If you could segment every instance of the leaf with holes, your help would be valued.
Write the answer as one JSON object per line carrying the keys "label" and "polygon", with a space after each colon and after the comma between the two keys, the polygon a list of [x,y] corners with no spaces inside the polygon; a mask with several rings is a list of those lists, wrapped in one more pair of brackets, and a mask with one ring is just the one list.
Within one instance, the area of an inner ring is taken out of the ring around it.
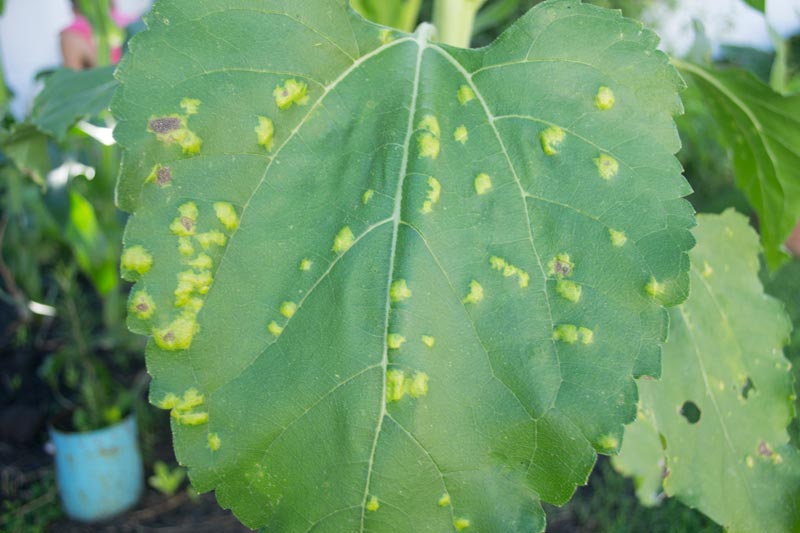
{"label": "leaf with holes", "polygon": [[674,60],[676,64],[703,96],[703,102],[714,117],[721,138],[732,155],[737,186],[745,195],[759,216],[760,230],[766,261],[772,269],[777,268],[788,258],[783,245],[797,223],[800,215],[800,148],[800,95],[782,96],[756,78],[753,74],[741,69],[720,69],[704,68],[690,63]]}
{"label": "leaf with holes", "polygon": [[[721,215],[701,215],[695,234],[699,245],[692,251],[691,296],[683,305],[671,311],[670,339],[664,347],[664,366],[661,381],[640,381],[641,407],[638,419],[626,432],[644,433],[650,423],[661,434],[665,449],[658,441],[637,438],[626,442],[616,462],[620,469],[646,481],[663,473],[665,492],[696,508],[732,531],[796,531],[800,524],[800,455],[788,442],[787,426],[793,417],[794,390],[788,362],[781,353],[791,327],[780,302],[765,295],[758,277],[758,238],[743,216],[730,210]],[[647,466],[640,459],[645,455],[653,457],[653,446],[658,453]]]}
{"label": "leaf with holes", "polygon": [[126,152],[117,196],[121,207],[133,213],[126,232],[122,274],[136,282],[130,301],[130,327],[152,337],[147,350],[153,402],[172,411],[177,454],[200,491],[215,489],[219,500],[248,525],[283,531],[353,531],[538,530],[545,520],[538,500],[563,503],[586,478],[598,453],[615,453],[625,424],[635,416],[636,386],[632,376],[657,374],[668,319],[662,305],[679,303],[686,295],[693,212],[682,196],[689,191],[673,153],[680,147],[671,114],[679,111],[681,80],[656,47],[657,37],[617,13],[565,0],[542,3],[487,49],[461,50],[432,43],[426,24],[411,36],[368,23],[348,8],[346,1],[169,0],[155,3],[147,32],[135,37],[119,71],[121,85],[112,108],[119,121],[115,135]]}

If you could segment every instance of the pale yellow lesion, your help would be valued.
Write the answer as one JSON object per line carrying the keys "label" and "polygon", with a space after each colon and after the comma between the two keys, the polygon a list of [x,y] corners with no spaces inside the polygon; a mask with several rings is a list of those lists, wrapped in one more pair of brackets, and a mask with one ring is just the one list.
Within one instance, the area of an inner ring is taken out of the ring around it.
{"label": "pale yellow lesion", "polygon": [[362,198],[362,204],[367,205],[370,201],[374,195],[375,190],[369,189],[363,193]]}
{"label": "pale yellow lesion", "polygon": [[432,115],[426,115],[418,124],[417,129],[422,131],[418,137],[419,157],[435,159],[438,158],[441,148],[440,137],[441,139],[441,129],[437,118]]}
{"label": "pale yellow lesion", "polygon": [[602,436],[598,439],[597,444],[600,450],[605,451],[614,451],[618,450],[620,443],[618,438],[613,435],[608,434]]}
{"label": "pale yellow lesion", "polygon": [[306,258],[302,259],[299,265],[300,270],[305,272],[310,271],[313,265],[313,263],[310,259]]}
{"label": "pale yellow lesion", "polygon": [[180,413],[173,410],[172,413],[172,417],[177,420],[177,422],[184,425],[195,426],[204,424],[208,422],[209,416],[207,412],[196,412]]}
{"label": "pale yellow lesion", "polygon": [[279,337],[282,333],[284,328],[281,326],[275,321],[271,321],[267,327],[268,332],[271,334],[275,337]]}
{"label": "pale yellow lesion", "polygon": [[183,116],[175,114],[159,117],[151,117],[148,123],[148,131],[154,134],[159,141],[166,144],[177,144],[181,147],[184,154],[191,155],[199,153],[202,146],[202,141],[199,136],[188,127],[187,120],[189,115]]}
{"label": "pale yellow lesion", "polygon": [[262,116],[257,116],[258,123],[254,130],[257,136],[257,143],[260,145],[265,147],[267,151],[272,151],[274,144],[274,137],[275,131],[273,122],[270,118]]}
{"label": "pale yellow lesion", "polygon": [[578,327],[578,336],[581,343],[585,345],[591,345],[594,341],[594,333],[591,329],[584,327]]}
{"label": "pale yellow lesion", "polygon": [[560,279],[572,275],[575,265],[571,260],[570,256],[567,252],[562,252],[553,257],[548,264],[548,276]]}
{"label": "pale yellow lesion", "polygon": [[566,134],[563,129],[557,126],[550,126],[540,133],[540,140],[541,146],[545,154],[549,156],[555,155],[559,153],[557,148],[561,145],[566,138]]}
{"label": "pale yellow lesion", "polygon": [[441,131],[438,119],[434,115],[430,115],[430,114],[423,117],[418,124],[418,129],[424,130],[429,132],[433,134],[437,138],[441,136]]}
{"label": "pale yellow lesion", "polygon": [[619,164],[617,160],[609,155],[605,154],[599,154],[601,155],[593,160],[598,170],[599,175],[605,180],[610,180],[618,174],[619,170]]}
{"label": "pale yellow lesion", "polygon": [[179,238],[178,250],[180,254],[185,257],[192,257],[195,253],[195,249],[190,238],[186,237]]}
{"label": "pale yellow lesion", "polygon": [[218,451],[221,447],[221,439],[218,433],[209,433],[207,439],[207,447],[213,452]]}
{"label": "pale yellow lesion", "polygon": [[404,371],[396,369],[390,369],[386,375],[386,398],[388,402],[396,402],[401,400],[407,395],[413,398],[419,398],[428,394],[428,388],[429,376],[423,372],[415,372],[413,376],[409,377]]}
{"label": "pale yellow lesion", "polygon": [[391,333],[387,335],[387,344],[388,348],[392,350],[396,350],[400,349],[407,340],[403,335],[395,333]]}
{"label": "pale yellow lesion", "polygon": [[178,351],[190,349],[193,338],[201,330],[194,314],[190,312],[182,313],[164,328],[154,328],[152,332],[154,341],[159,348],[168,351]]}
{"label": "pale yellow lesion", "polygon": [[285,81],[283,85],[277,86],[273,92],[276,104],[280,110],[286,109],[294,105],[306,105],[309,100],[307,83],[294,79],[290,79]]}
{"label": "pale yellow lesion", "polygon": [[650,297],[657,298],[665,294],[666,288],[664,284],[660,282],[652,275],[650,280],[645,286],[645,291]]}
{"label": "pale yellow lesion", "polygon": [[132,295],[129,305],[129,312],[141,320],[146,320],[153,316],[157,307],[154,300],[145,290],[138,290]]}
{"label": "pale yellow lesion", "polygon": [[208,250],[213,246],[224,247],[227,242],[227,236],[218,230],[213,230],[203,233],[197,234],[194,238],[204,250]]}
{"label": "pale yellow lesion", "polygon": [[449,494],[450,493],[444,493],[439,499],[437,502],[438,506],[443,507],[445,507],[451,504],[451,498]]}
{"label": "pale yellow lesion", "polygon": [[433,206],[439,202],[441,193],[441,184],[437,179],[431,176],[427,181],[428,187],[427,198],[424,202],[421,211],[424,215],[433,212]]}
{"label": "pale yellow lesion", "polygon": [[334,239],[334,242],[332,247],[332,251],[340,255],[350,249],[355,242],[355,237],[349,226],[344,226],[337,234]]}
{"label": "pale yellow lesion", "polygon": [[471,523],[469,519],[463,518],[458,518],[454,520],[454,526],[457,531],[462,531],[470,527]]}
{"label": "pale yellow lesion", "polygon": [[153,257],[142,245],[135,245],[124,249],[121,259],[121,268],[123,273],[123,277],[135,275],[143,275],[150,271],[153,264]]}
{"label": "pale yellow lesion", "polygon": [[435,339],[433,336],[427,335],[422,335],[421,338],[423,344],[429,348],[433,348],[435,344]]}
{"label": "pale yellow lesion", "polygon": [[390,43],[394,40],[392,35],[392,31],[388,29],[384,29],[379,32],[379,41],[384,45],[386,45]]}
{"label": "pale yellow lesion", "polygon": [[600,86],[595,97],[595,105],[598,109],[603,110],[608,110],[614,107],[615,101],[615,96],[613,90],[605,86]]}
{"label": "pale yellow lesion", "polygon": [[482,195],[486,194],[492,190],[493,186],[491,177],[486,173],[480,173],[474,180],[474,186],[475,190],[478,195]]}
{"label": "pale yellow lesion", "polygon": [[464,125],[460,125],[454,132],[454,140],[462,144],[466,144],[469,138],[468,130]]}
{"label": "pale yellow lesion", "polygon": [[518,280],[518,284],[520,288],[525,288],[529,286],[530,276],[527,272],[520,268],[511,264],[504,259],[497,256],[492,256],[489,260],[491,267],[495,270],[501,272],[504,277],[512,277],[516,276]]}
{"label": "pale yellow lesion", "polygon": [[484,299],[484,290],[481,284],[475,280],[471,280],[469,287],[469,292],[461,302],[471,304],[476,304],[480,302]]}
{"label": "pale yellow lesion", "polygon": [[188,115],[194,115],[198,113],[201,104],[201,100],[194,98],[185,97],[180,101],[180,106],[184,111]]}
{"label": "pale yellow lesion", "polygon": [[185,263],[195,269],[200,270],[211,270],[213,267],[213,261],[211,257],[207,254],[201,253],[197,257]]}
{"label": "pale yellow lesion", "polygon": [[702,276],[707,279],[713,275],[714,271],[710,264],[709,264],[707,260],[704,260],[703,268],[702,272]]}
{"label": "pale yellow lesion", "polygon": [[421,372],[416,372],[408,384],[408,393],[411,397],[416,398],[427,395],[428,391],[428,385],[429,377],[427,373]]}
{"label": "pale yellow lesion", "polygon": [[371,496],[366,504],[365,509],[370,512],[374,512],[378,510],[380,506],[379,499],[375,496]]}
{"label": "pale yellow lesion", "polygon": [[173,221],[170,226],[170,229],[172,233],[180,237],[189,237],[194,235],[196,231],[197,220],[199,216],[199,211],[197,205],[193,202],[186,202],[178,207],[178,211],[179,215]]}
{"label": "pale yellow lesion", "polygon": [[559,279],[556,284],[556,293],[563,298],[571,302],[576,303],[580,300],[582,292],[582,287],[574,282],[563,279]]}
{"label": "pale yellow lesion", "polygon": [[279,310],[282,315],[287,318],[292,318],[297,311],[298,307],[296,303],[289,301],[285,301],[281,303]]}
{"label": "pale yellow lesion", "polygon": [[473,90],[469,85],[463,85],[458,88],[457,94],[457,98],[460,103],[464,105],[471,101],[475,99],[475,94]]}
{"label": "pale yellow lesion", "polygon": [[412,296],[412,292],[408,286],[406,279],[400,279],[393,282],[390,288],[390,298],[392,302],[400,302],[408,299]]}
{"label": "pale yellow lesion", "polygon": [[572,324],[562,324],[554,327],[552,338],[557,341],[563,342],[569,344],[574,344],[580,341],[581,344],[588,345],[594,343],[594,333],[591,329],[584,327],[579,327]]}
{"label": "pale yellow lesion", "polygon": [[230,232],[235,231],[239,226],[239,218],[233,205],[227,202],[215,202],[213,205],[217,218],[224,227]]}
{"label": "pale yellow lesion", "polygon": [[612,229],[608,229],[609,237],[613,246],[616,247],[620,247],[624,246],[627,242],[628,238],[625,232]]}

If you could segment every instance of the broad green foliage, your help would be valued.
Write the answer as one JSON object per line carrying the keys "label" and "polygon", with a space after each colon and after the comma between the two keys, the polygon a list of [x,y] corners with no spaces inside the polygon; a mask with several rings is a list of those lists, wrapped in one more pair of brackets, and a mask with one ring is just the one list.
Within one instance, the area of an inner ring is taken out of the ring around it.
{"label": "broad green foliage", "polygon": [[797,148],[800,144],[800,96],[782,96],[744,70],[706,68],[674,60],[677,65],[704,95],[704,101],[715,118],[722,138],[732,154],[737,185],[744,193],[758,214],[765,256],[771,268],[777,268],[787,257],[782,245],[798,221],[800,210],[800,153]]}
{"label": "broad green foliage", "polygon": [[21,172],[28,176],[36,183],[41,186],[45,185],[46,176],[50,169],[50,160],[47,149],[47,137],[33,126],[26,124],[16,124],[8,131],[0,128],[0,147],[4,156],[11,160]]}
{"label": "broad green foliage", "polygon": [[129,326],[151,338],[147,350],[152,402],[172,411],[177,455],[198,490],[210,490],[247,525],[277,531],[448,531],[532,531],[545,524],[539,500],[563,504],[587,477],[598,453],[616,453],[625,423],[635,418],[636,376],[659,374],[659,348],[668,327],[664,305],[678,304],[687,295],[693,212],[682,197],[689,192],[674,154],[680,146],[671,115],[680,111],[681,80],[656,47],[657,37],[617,13],[567,0],[539,5],[487,49],[463,50],[435,44],[425,24],[413,35],[387,31],[360,18],[341,0],[170,0],[157,3],[118,71],[121,84],[112,107],[119,121],[115,134],[125,153],[117,201],[132,214],[126,233],[122,275],[137,282],[131,294]]}
{"label": "broad green foliage", "polygon": [[114,67],[103,67],[84,71],[75,71],[67,69],[58,70],[48,77],[43,90],[36,98],[29,120],[33,124],[39,129],[60,141],[64,140],[68,130],[78,120],[99,115],[108,108],[117,83],[113,76]]}
{"label": "broad green foliage", "polygon": [[[622,470],[638,479],[640,491],[650,491],[662,474],[665,493],[695,507],[731,531],[794,531],[800,523],[800,458],[796,449],[788,443],[787,426],[793,417],[794,390],[788,362],[781,351],[791,328],[781,303],[765,295],[758,277],[758,238],[744,217],[730,210],[721,215],[702,215],[695,233],[698,243],[692,254],[691,296],[683,305],[671,311],[670,339],[664,347],[662,380],[639,382],[641,401],[638,419],[628,430],[621,455],[615,460]],[[644,502],[653,497],[652,493],[645,495]]]}
{"label": "broad green foliage", "polygon": [[409,32],[413,30],[419,15],[422,0],[351,0],[352,7],[366,18],[383,25]]}

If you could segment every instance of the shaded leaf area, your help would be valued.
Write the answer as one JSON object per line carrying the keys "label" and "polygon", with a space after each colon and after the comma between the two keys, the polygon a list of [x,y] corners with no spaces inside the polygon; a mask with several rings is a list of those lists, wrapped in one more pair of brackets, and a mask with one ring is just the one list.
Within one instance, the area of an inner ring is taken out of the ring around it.
{"label": "shaded leaf area", "polygon": [[422,4],[422,0],[351,0],[351,4],[354,9],[367,19],[382,25],[387,26],[408,32],[412,31],[416,26]]}
{"label": "shaded leaf area", "polygon": [[63,141],[69,129],[79,120],[99,115],[109,107],[117,82],[113,77],[114,65],[82,71],[75,71],[68,69],[58,69],[46,79],[44,88],[36,98],[28,121],[43,132],[52,136],[59,141]]}
{"label": "shaded leaf area", "polygon": [[44,186],[47,175],[51,168],[48,150],[48,141],[46,136],[31,125],[25,124],[17,124],[10,130],[0,129],[0,144],[3,156],[11,160],[18,169],[33,180],[37,185]]}
{"label": "shaded leaf area", "polygon": [[769,267],[775,269],[788,258],[782,246],[797,222],[800,211],[800,133],[800,95],[782,96],[744,70],[706,68],[673,59],[694,87],[702,92],[704,102],[715,119],[721,138],[732,156],[737,186],[742,190],[758,215],[765,256]]}
{"label": "shaded leaf area", "polygon": [[692,294],[684,304],[671,311],[670,339],[664,347],[662,380],[640,382],[641,406],[637,421],[628,428],[622,452],[615,460],[620,470],[634,477],[643,500],[652,502],[662,477],[665,492],[707,515],[731,531],[793,531],[800,525],[800,456],[790,443],[786,429],[793,416],[794,390],[788,362],[781,352],[791,327],[780,302],[765,295],[758,277],[758,238],[744,217],[730,210],[720,215],[702,215],[695,233],[698,243],[692,253]]}
{"label": "shaded leaf area", "polygon": [[152,402],[172,411],[177,454],[198,489],[211,490],[248,525],[283,531],[352,531],[541,530],[545,523],[539,500],[563,504],[587,477],[598,453],[616,453],[625,422],[635,418],[636,376],[658,374],[660,349],[668,323],[663,305],[679,304],[687,293],[693,210],[682,197],[689,192],[674,154],[680,146],[671,114],[680,111],[680,79],[656,47],[657,37],[619,14],[569,0],[542,3],[486,50],[459,50],[432,43],[425,26],[411,36],[365,22],[341,0],[307,1],[158,1],[119,69],[121,85],[111,109],[119,120],[115,135],[125,151],[117,201],[132,214],[126,232],[122,275],[137,282],[130,300],[129,327],[151,337],[147,350]]}
{"label": "shaded leaf area", "polygon": [[762,12],[763,13],[765,12],[765,8],[766,0],[744,0],[747,4],[757,10]]}

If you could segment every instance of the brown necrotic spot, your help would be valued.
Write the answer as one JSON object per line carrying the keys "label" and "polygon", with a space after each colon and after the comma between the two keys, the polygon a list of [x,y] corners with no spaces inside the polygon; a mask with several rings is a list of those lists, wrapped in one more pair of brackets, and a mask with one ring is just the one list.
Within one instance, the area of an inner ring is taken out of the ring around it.
{"label": "brown necrotic spot", "polygon": [[194,227],[194,222],[191,218],[184,216],[183,215],[180,219],[181,224],[187,231],[191,231]]}
{"label": "brown necrotic spot", "polygon": [[149,306],[145,303],[143,302],[136,305],[137,312],[138,311],[144,313],[148,311],[149,310]]}
{"label": "brown necrotic spot", "polygon": [[775,452],[771,448],[766,442],[762,440],[759,444],[758,451],[759,455],[763,457],[771,458]]}
{"label": "brown necrotic spot", "polygon": [[149,126],[150,130],[158,134],[165,134],[180,129],[182,126],[180,118],[176,117],[165,117],[161,118],[150,119]]}
{"label": "brown necrotic spot", "polygon": [[556,274],[562,276],[569,276],[572,271],[572,266],[570,263],[561,261],[557,259],[554,263],[554,269]]}
{"label": "brown necrotic spot", "polygon": [[164,186],[170,183],[172,178],[171,173],[170,167],[159,167],[156,173],[156,180],[159,185]]}

